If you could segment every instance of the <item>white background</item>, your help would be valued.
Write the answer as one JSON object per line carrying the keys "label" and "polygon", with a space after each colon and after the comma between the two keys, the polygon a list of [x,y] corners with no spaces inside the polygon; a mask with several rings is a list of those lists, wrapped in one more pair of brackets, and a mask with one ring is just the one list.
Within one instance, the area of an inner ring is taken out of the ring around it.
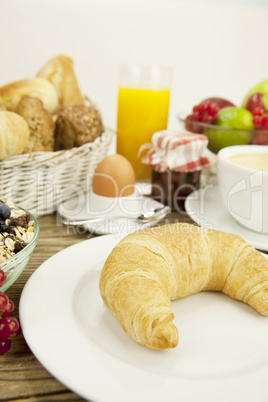
{"label": "white background", "polygon": [[163,64],[173,66],[174,70],[169,120],[169,128],[174,129],[180,128],[175,114],[182,110],[190,110],[192,106],[208,96],[219,96],[228,98],[239,105],[247,91],[258,82],[268,77],[268,0],[250,1],[222,1],[138,0],[20,0],[0,0],[0,85],[16,80],[33,76],[48,59],[58,54],[68,54],[75,61],[75,69],[82,90],[96,102],[101,111],[106,126],[116,128],[118,67],[121,62],[141,62],[147,64]]}

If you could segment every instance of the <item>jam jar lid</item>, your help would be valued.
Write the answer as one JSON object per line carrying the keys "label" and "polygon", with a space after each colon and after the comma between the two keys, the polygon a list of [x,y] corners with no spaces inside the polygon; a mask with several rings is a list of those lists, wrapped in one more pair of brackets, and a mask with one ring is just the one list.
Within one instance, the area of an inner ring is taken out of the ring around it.
{"label": "jam jar lid", "polygon": [[152,143],[150,148],[146,155],[142,159],[142,163],[150,165],[155,170],[159,172],[166,172],[170,170],[184,172],[190,172],[199,170],[210,165],[209,159],[205,155],[208,143],[208,139],[205,135],[192,133],[184,131],[179,131],[163,130],[154,133],[152,137]]}

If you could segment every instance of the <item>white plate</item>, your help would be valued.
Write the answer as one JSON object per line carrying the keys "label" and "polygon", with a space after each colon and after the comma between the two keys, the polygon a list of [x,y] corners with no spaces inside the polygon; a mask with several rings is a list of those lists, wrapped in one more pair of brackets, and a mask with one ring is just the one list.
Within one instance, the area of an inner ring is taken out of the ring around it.
{"label": "white plate", "polygon": [[[163,204],[144,195],[146,188],[138,187],[136,186],[135,192],[132,196],[114,198],[110,197],[105,197],[99,196],[90,191],[86,194],[80,193],[74,198],[66,201],[59,205],[58,212],[61,217],[71,220],[80,220],[93,218],[97,218],[101,215],[105,218],[100,222],[83,225],[84,229],[93,233],[100,234],[115,234],[119,237],[122,237],[139,229],[154,225],[160,220],[155,220],[145,224],[143,224],[133,219],[127,219],[131,217],[134,218],[147,211],[154,208],[160,208],[164,206]],[[113,216],[126,216],[126,219],[113,219]]]}
{"label": "white plate", "polygon": [[221,293],[207,292],[201,293],[173,302],[175,320],[180,336],[180,342],[177,348],[165,351],[152,350],[135,342],[128,337],[111,313],[104,305],[99,294],[98,284],[100,271],[107,256],[117,242],[114,235],[107,235],[85,241],[64,250],[49,259],[34,272],[25,286],[21,296],[19,310],[23,333],[29,346],[37,358],[50,373],[67,387],[91,402],[161,402],[165,401],[202,402],[250,402],[254,401],[267,402],[268,398],[268,318],[262,316],[246,304],[231,299]]}
{"label": "white plate", "polygon": [[202,189],[195,191],[188,196],[185,203],[185,208],[187,213],[191,218],[195,222],[201,226],[210,227],[214,229],[239,235],[256,248],[263,251],[268,251],[268,235],[252,231],[239,224],[226,210],[223,204],[218,187],[216,186],[210,185]]}

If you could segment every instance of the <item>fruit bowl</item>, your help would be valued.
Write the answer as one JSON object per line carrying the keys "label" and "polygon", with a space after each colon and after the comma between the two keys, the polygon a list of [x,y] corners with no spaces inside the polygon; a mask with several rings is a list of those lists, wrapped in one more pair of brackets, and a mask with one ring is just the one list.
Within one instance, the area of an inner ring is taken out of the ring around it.
{"label": "fruit bowl", "polygon": [[[14,255],[5,260],[0,263],[0,269],[6,274],[6,279],[4,283],[0,288],[0,292],[5,292],[16,280],[21,274],[27,265],[29,261],[33,251],[36,246],[39,233],[39,225],[35,217],[31,215],[31,221],[33,221],[34,229],[34,233],[33,237],[30,241],[22,250],[18,252]],[[19,209],[25,212],[22,208],[16,207]]]}
{"label": "fruit bowl", "polygon": [[208,145],[208,149],[214,153],[218,153],[220,149],[224,148],[228,146],[237,145],[246,145],[250,144],[259,145],[268,145],[268,130],[260,130],[254,129],[250,130],[244,129],[240,129],[229,127],[222,126],[214,124],[209,124],[197,121],[187,120],[187,113],[179,113],[177,116],[180,122],[186,130],[195,133],[201,133],[207,136],[209,141]]}

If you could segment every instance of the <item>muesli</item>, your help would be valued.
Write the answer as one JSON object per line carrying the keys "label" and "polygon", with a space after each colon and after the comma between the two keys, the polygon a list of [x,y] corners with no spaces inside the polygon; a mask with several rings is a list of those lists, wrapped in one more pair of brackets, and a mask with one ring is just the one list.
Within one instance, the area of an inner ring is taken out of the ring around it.
{"label": "muesli", "polygon": [[31,242],[34,236],[34,222],[31,218],[31,214],[27,211],[17,208],[11,201],[0,200],[0,263],[15,255]]}

